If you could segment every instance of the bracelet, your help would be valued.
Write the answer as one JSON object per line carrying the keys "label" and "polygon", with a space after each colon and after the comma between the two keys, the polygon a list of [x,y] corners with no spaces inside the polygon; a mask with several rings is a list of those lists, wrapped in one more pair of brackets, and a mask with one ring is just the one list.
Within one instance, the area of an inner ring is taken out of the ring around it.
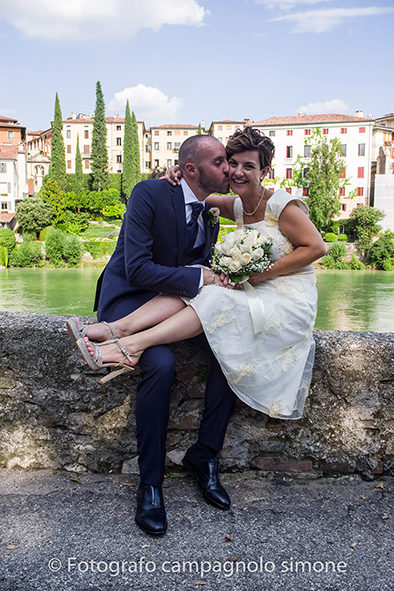
{"label": "bracelet", "polygon": [[211,284],[215,284],[215,272],[213,272],[213,274]]}

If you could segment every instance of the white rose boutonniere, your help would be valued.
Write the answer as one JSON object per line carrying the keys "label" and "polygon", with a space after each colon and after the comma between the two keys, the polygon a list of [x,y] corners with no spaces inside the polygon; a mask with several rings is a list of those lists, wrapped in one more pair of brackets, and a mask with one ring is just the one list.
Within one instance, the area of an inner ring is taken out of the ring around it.
{"label": "white rose boutonniere", "polygon": [[208,214],[208,223],[213,226],[214,226],[219,222],[220,214],[220,210],[218,207],[214,207],[209,209]]}

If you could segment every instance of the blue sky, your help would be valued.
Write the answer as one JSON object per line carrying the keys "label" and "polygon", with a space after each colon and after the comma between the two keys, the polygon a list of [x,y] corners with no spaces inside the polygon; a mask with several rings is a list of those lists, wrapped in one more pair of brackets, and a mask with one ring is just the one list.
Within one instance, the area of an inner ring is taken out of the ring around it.
{"label": "blue sky", "polygon": [[302,111],[308,113],[337,112],[351,114],[361,108],[366,115],[381,116],[394,110],[394,81],[392,60],[394,45],[394,4],[391,0],[143,0],[0,0],[0,40],[3,58],[0,82],[0,114],[15,117],[30,129],[47,129],[53,116],[54,96],[58,91],[64,118],[73,112],[94,112],[96,80],[101,80],[108,114],[124,114],[124,104],[127,97],[137,117],[148,125],[170,123],[208,124],[215,119],[242,119],[247,116],[257,121],[272,116],[286,116]]}

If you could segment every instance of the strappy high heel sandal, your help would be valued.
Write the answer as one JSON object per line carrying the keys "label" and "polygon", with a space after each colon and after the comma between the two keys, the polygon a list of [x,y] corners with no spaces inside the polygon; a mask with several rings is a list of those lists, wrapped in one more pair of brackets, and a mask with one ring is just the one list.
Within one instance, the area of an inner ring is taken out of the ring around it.
{"label": "strappy high heel sandal", "polygon": [[[139,358],[142,354],[132,354],[127,351],[119,341],[117,338],[105,341],[101,343],[93,343],[95,350],[95,355],[92,357],[82,337],[75,342],[83,358],[91,370],[98,370],[104,368],[116,368],[98,381],[103,384],[120,375],[135,370],[134,366],[127,365],[126,361],[132,362],[133,358]],[[112,343],[117,345],[124,357],[118,362],[103,362],[102,353],[100,347]]]}
{"label": "strappy high heel sandal", "polygon": [[[90,325],[82,324],[77,323],[75,318],[71,318],[66,321],[66,324],[70,338],[76,345],[78,340],[87,336],[87,332]],[[107,321],[103,321],[98,324],[104,324],[110,331],[113,339],[119,338],[119,335],[116,335],[111,325]],[[90,340],[93,342],[91,338]]]}

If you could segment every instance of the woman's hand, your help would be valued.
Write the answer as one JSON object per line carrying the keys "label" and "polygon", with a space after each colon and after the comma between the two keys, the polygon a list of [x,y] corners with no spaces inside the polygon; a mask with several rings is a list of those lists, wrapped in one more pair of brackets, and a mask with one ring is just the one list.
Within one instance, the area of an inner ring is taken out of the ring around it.
{"label": "woman's hand", "polygon": [[175,186],[180,185],[180,178],[182,178],[182,174],[180,169],[178,165],[174,165],[167,169],[166,174],[158,179],[161,180],[165,180],[170,183],[170,184]]}

